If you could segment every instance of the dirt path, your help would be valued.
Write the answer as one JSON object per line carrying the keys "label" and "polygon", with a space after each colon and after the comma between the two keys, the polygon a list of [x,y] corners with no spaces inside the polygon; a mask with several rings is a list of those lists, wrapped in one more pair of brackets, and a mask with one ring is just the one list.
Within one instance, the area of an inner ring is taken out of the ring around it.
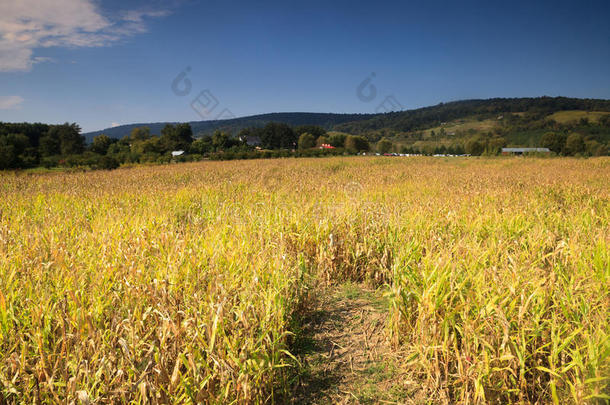
{"label": "dirt path", "polygon": [[305,367],[291,403],[317,404],[386,403],[406,403],[407,388],[396,366],[396,361],[386,337],[387,305],[380,293],[352,284],[348,284],[321,293],[317,306],[306,321],[295,351]]}

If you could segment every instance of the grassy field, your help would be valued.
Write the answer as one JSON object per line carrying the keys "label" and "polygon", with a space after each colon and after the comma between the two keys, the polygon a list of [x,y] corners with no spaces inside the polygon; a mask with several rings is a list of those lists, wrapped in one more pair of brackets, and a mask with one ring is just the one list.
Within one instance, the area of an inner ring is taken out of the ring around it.
{"label": "grassy field", "polygon": [[0,403],[109,403],[235,403],[288,402],[303,369],[302,360],[294,355],[295,335],[323,286],[357,283],[379,288],[387,303],[385,330],[404,374],[402,400],[447,403],[594,403],[610,396],[610,158],[585,159],[353,158],[213,162],[121,169],[110,172],[29,174],[0,173]]}
{"label": "grassy field", "polygon": [[[472,119],[462,119],[449,122],[441,126],[434,127],[423,131],[424,139],[433,138],[438,138],[442,130],[444,130],[446,136],[451,137],[455,135],[455,133],[460,132],[466,133],[472,129],[478,133],[491,131],[498,126],[502,122],[496,119],[487,119],[479,121]],[[434,132],[434,137],[432,134]]]}
{"label": "grassy field", "polygon": [[548,118],[560,123],[564,124],[570,122],[574,122],[584,118],[592,122],[598,122],[600,118],[606,115],[610,114],[610,112],[587,111],[577,110],[572,110],[570,111],[560,111],[550,115]]}

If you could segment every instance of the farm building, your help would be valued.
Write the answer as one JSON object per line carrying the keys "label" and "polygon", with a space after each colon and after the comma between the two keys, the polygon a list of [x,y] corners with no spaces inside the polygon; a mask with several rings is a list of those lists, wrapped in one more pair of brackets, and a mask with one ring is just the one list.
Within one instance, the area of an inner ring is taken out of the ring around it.
{"label": "farm building", "polygon": [[502,155],[520,155],[528,153],[550,153],[550,150],[547,148],[502,148]]}
{"label": "farm building", "polygon": [[260,146],[261,144],[261,138],[257,136],[249,136],[246,138],[246,142],[248,146]]}
{"label": "farm building", "polygon": [[249,146],[259,146],[261,145],[261,141],[260,137],[256,136],[249,135],[247,136],[241,136],[238,138],[240,142],[244,142],[245,143]]}

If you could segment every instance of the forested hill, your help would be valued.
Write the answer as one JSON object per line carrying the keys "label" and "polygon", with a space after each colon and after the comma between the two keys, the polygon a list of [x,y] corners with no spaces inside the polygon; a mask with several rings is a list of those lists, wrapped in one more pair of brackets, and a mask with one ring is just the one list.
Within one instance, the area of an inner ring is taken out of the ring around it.
{"label": "forested hill", "polygon": [[[281,122],[292,126],[307,125],[317,125],[329,130],[335,130],[353,134],[370,135],[372,139],[379,138],[373,133],[380,132],[384,136],[423,130],[435,127],[444,123],[460,119],[476,119],[480,121],[507,113],[527,115],[529,122],[545,118],[556,112],[577,110],[586,111],[601,111],[610,112],[610,100],[569,98],[563,97],[539,97],[537,98],[501,98],[455,101],[417,109],[377,114],[345,114],[296,112],[292,113],[274,113],[224,120],[198,121],[190,122],[195,136],[208,135],[218,130],[234,134],[245,128],[254,127],[262,127],[270,122]],[[152,134],[158,134],[168,122],[142,123],[125,125],[84,134],[88,143],[95,137],[102,133],[112,138],[121,138],[130,134],[135,127],[148,126]]]}
{"label": "forested hill", "polygon": [[[288,112],[290,113],[273,113],[223,120],[197,121],[189,122],[195,136],[210,135],[217,130],[233,134],[236,134],[243,129],[253,127],[262,127],[271,122],[285,123],[291,126],[310,125],[314,125],[322,127],[326,129],[331,129],[340,124],[350,122],[356,122],[369,119],[375,116],[374,114],[350,114],[316,113]],[[124,125],[84,134],[87,142],[91,142],[94,137],[101,134],[104,134],[112,138],[120,139],[129,135],[134,128],[145,126],[150,128],[150,132],[158,135],[167,124],[177,124],[174,122],[161,122],[159,123],[143,123]]]}
{"label": "forested hill", "polygon": [[610,112],[610,100],[592,99],[583,99],[560,97],[540,97],[536,98],[501,98],[455,101],[412,110],[379,114],[357,122],[350,122],[336,125],[335,129],[357,134],[364,134],[369,132],[383,129],[401,132],[407,132],[425,129],[458,119],[471,118],[475,117],[479,120],[496,117],[500,114],[515,113],[539,119],[544,118],[556,112],[576,110],[593,111],[603,111]]}

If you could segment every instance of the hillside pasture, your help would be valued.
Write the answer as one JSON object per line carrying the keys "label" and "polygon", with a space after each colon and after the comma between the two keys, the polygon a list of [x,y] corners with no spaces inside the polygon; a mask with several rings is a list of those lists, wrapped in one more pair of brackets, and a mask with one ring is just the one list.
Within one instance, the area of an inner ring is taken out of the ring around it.
{"label": "hillside pasture", "polygon": [[586,119],[590,122],[594,123],[599,122],[600,118],[604,116],[610,115],[610,112],[600,111],[592,111],[573,110],[569,111],[562,111],[556,112],[546,117],[555,121],[559,123],[564,124],[572,122],[577,122],[582,119]]}

